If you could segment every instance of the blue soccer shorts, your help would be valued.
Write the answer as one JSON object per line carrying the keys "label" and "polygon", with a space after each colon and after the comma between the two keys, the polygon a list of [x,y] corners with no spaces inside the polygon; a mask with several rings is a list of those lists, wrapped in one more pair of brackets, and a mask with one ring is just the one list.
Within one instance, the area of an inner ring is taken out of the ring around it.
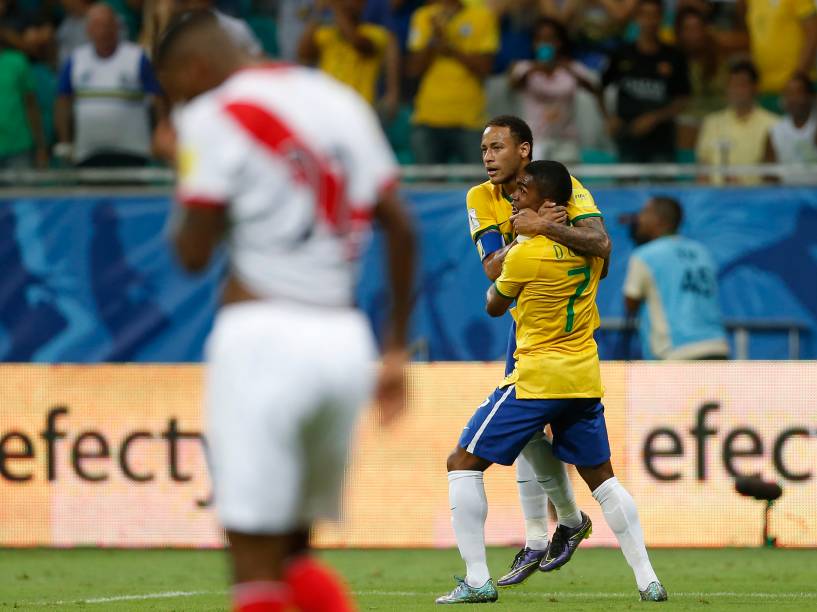
{"label": "blue soccer shorts", "polygon": [[478,408],[464,429],[458,444],[471,454],[498,464],[511,465],[534,434],[541,432],[547,423],[552,426],[554,455],[563,462],[582,467],[597,466],[609,460],[611,455],[604,416],[604,408],[599,398],[582,399],[517,399],[515,384],[502,388],[497,388]]}

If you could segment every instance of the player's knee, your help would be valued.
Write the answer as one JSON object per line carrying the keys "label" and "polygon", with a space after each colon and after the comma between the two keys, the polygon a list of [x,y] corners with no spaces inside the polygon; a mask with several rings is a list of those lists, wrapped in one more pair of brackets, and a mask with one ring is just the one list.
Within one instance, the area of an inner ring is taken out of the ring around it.
{"label": "player's knee", "polygon": [[461,447],[457,447],[448,457],[447,462],[447,469],[449,472],[454,471],[466,470],[471,471],[485,471],[492,463],[468,452]]}
{"label": "player's knee", "polygon": [[462,457],[460,456],[460,452],[462,449],[458,447],[453,451],[449,455],[446,463],[447,471],[454,471],[461,470],[466,468],[462,467]]}

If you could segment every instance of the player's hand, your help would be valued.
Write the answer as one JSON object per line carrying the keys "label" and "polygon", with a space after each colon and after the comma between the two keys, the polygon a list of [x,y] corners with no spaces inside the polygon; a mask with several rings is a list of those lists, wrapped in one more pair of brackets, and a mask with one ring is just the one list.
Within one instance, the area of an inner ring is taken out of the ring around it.
{"label": "player's hand", "polygon": [[565,206],[558,205],[554,202],[546,200],[539,209],[538,216],[547,223],[558,224],[567,224],[568,220],[567,210]]}
{"label": "player's hand", "polygon": [[388,426],[400,417],[406,409],[406,390],[405,369],[409,354],[404,350],[391,349],[384,353],[375,391],[375,396],[380,424],[384,426]]}
{"label": "player's hand", "polygon": [[152,136],[152,152],[155,157],[163,160],[175,166],[176,156],[176,149],[177,143],[175,130],[169,119],[163,119],[157,125]]}
{"label": "player's hand", "polygon": [[530,209],[523,209],[510,217],[514,232],[516,235],[534,236],[541,233],[542,224],[542,220],[536,212]]}

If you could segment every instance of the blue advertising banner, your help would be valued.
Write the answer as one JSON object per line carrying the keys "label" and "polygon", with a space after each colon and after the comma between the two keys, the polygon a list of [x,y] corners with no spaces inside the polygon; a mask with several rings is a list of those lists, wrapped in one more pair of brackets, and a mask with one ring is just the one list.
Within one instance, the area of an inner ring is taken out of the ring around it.
{"label": "blue advertising banner", "polygon": [[[8,362],[165,362],[198,361],[218,300],[218,286],[224,272],[223,256],[202,277],[191,277],[179,268],[167,242],[165,227],[171,199],[160,196],[29,197],[0,202],[0,360]],[[807,327],[800,349],[801,357],[817,359],[817,190],[810,188],[619,188],[592,189],[615,245],[609,276],[601,284],[598,300],[602,317],[620,317],[624,313],[621,289],[632,244],[626,226],[617,221],[621,215],[637,211],[652,194],[672,195],[681,201],[686,215],[681,232],[709,246],[719,266],[721,300],[725,317],[756,321],[790,319]],[[420,237],[420,262],[416,284],[412,339],[418,358],[432,360],[493,360],[503,356],[509,324],[507,318],[493,320],[483,313],[484,293],[489,285],[468,234],[463,190],[405,190]],[[375,232],[361,268],[358,301],[377,329],[381,328],[387,302],[380,237]],[[786,331],[752,334],[749,349],[752,358],[781,359],[788,357]],[[602,357],[619,358],[638,354],[622,343],[619,331],[598,334]]]}

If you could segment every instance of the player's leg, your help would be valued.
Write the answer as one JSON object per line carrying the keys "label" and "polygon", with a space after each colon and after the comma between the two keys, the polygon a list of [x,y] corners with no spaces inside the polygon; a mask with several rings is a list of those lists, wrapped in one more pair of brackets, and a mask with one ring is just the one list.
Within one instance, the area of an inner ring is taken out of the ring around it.
{"label": "player's leg", "polygon": [[466,576],[450,594],[439,598],[437,603],[477,603],[496,600],[497,594],[487,567],[484,539],[484,526],[487,513],[487,501],[484,488],[483,473],[492,463],[511,465],[531,436],[545,425],[535,406],[529,408],[527,404],[530,400],[516,400],[515,386],[497,389],[478,409],[464,428],[456,449],[447,460],[450,505],[452,512],[452,522],[459,550],[467,568]]}
{"label": "player's leg", "polygon": [[574,464],[601,507],[606,521],[616,536],[626,560],[634,572],[641,598],[662,602],[667,596],[652,567],[647,553],[635,503],[629,494],[615,477],[610,460],[610,451],[603,406],[598,399],[585,400],[575,400],[571,410],[565,411],[560,419],[552,423],[554,434],[554,452],[560,459]]}
{"label": "player's leg", "polygon": [[[538,483],[533,467],[522,452],[515,463],[520,504],[525,522],[525,545],[515,556],[510,565],[510,570],[497,581],[497,585],[503,587],[517,586],[534,573],[544,555],[548,545],[548,537],[547,496],[542,486]],[[512,372],[515,366],[514,354],[516,347],[515,335],[517,330],[514,322],[510,325],[505,364],[505,372],[506,376]]]}
{"label": "player's leg", "polygon": [[[221,523],[229,534],[234,583],[233,599],[234,611],[287,610],[291,603],[291,592],[284,580],[284,570],[290,547],[290,536],[295,530],[300,466],[295,455],[285,451],[297,428],[298,413],[289,406],[285,408],[276,405],[275,388],[280,382],[272,349],[278,344],[269,338],[268,322],[260,311],[243,305],[229,307],[220,313],[207,345],[206,393],[208,454],[217,512]],[[268,346],[260,346],[253,336],[264,339]],[[280,418],[273,425],[268,421],[276,415]]]}
{"label": "player's leg", "polygon": [[[294,581],[294,553],[305,551],[304,535],[315,519],[305,497],[306,485],[313,468],[307,459],[313,450],[305,443],[304,432],[311,429],[318,411],[326,404],[329,369],[323,359],[331,353],[328,340],[336,326],[327,312],[310,318],[297,310],[249,302],[222,310],[208,342],[207,403],[210,464],[218,516],[230,535],[235,581],[235,609],[249,611],[286,609],[297,602],[301,610],[344,612],[351,609],[347,596],[323,567],[308,562],[308,583],[304,587],[303,570]],[[301,595],[293,586],[303,592],[317,591],[326,597],[312,608],[300,604]],[[356,374],[366,381],[365,370]]]}
{"label": "player's leg", "polygon": [[572,484],[568,475],[565,463],[554,456],[551,442],[543,432],[533,437],[523,450],[518,462],[523,461],[529,463],[538,483],[555,506],[558,523],[572,529],[578,528],[583,523],[583,518],[575,500]]}
{"label": "player's leg", "polygon": [[490,574],[488,569],[484,539],[484,526],[487,515],[488,505],[483,482],[483,473],[492,463],[468,452],[462,446],[458,446],[447,460],[449,495],[449,503],[452,514],[452,525],[460,554],[466,566],[466,573],[462,587],[458,586],[447,598],[440,598],[437,603],[456,603],[463,599],[473,602],[482,600],[491,601],[496,600],[496,592],[490,579]]}
{"label": "player's leg", "polygon": [[284,580],[284,566],[291,546],[290,535],[276,535],[246,534],[228,529],[227,533],[232,561],[234,586],[233,591],[233,609],[237,612],[276,612],[290,609],[292,594],[289,587]]}
{"label": "player's leg", "polygon": [[[367,405],[373,388],[375,351],[367,321],[360,313],[323,314],[320,354],[312,354],[311,366],[320,376],[315,376],[312,385],[320,378],[324,391],[320,400],[301,422],[298,438],[303,458],[299,515],[312,522],[322,519],[336,520],[340,518],[340,503],[353,432],[362,408]],[[285,570],[285,579],[292,592],[294,606],[302,612],[339,612],[353,609],[348,589],[334,571],[310,553],[308,538],[304,537],[300,552],[293,550]]]}

